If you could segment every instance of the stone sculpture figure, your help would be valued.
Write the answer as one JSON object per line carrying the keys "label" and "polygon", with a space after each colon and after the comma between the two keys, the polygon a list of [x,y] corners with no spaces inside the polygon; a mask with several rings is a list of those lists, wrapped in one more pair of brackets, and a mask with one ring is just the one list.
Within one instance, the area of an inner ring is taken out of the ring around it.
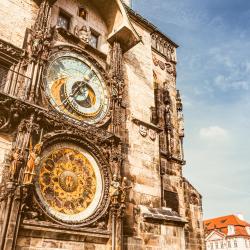
{"label": "stone sculpture figure", "polygon": [[124,177],[123,178],[120,190],[121,196],[121,203],[125,203],[128,192],[127,191],[132,188],[132,186],[128,186],[127,183],[127,179],[128,178]]}
{"label": "stone sculpture figure", "polygon": [[13,150],[13,152],[11,156],[11,163],[9,172],[10,174],[10,180],[12,180],[12,182],[15,178],[16,172],[18,168],[18,164],[20,160],[20,150],[19,148],[15,148],[17,149]]}
{"label": "stone sculpture figure", "polygon": [[34,178],[35,172],[35,167],[39,164],[40,160],[40,158],[39,156],[41,151],[42,143],[38,143],[40,144],[36,144],[32,150],[32,146],[31,144],[30,149],[28,161],[24,172],[24,176],[23,183],[24,185],[28,185],[32,184]]}
{"label": "stone sculpture figure", "polygon": [[109,193],[110,193],[111,201],[113,205],[118,204],[118,200],[120,191],[120,183],[117,175],[115,173],[113,176],[113,179],[111,183]]}
{"label": "stone sculpture figure", "polygon": [[85,43],[89,43],[90,37],[91,31],[90,33],[90,28],[85,25],[84,25],[80,28],[77,26],[79,25],[75,26],[74,33],[79,39]]}

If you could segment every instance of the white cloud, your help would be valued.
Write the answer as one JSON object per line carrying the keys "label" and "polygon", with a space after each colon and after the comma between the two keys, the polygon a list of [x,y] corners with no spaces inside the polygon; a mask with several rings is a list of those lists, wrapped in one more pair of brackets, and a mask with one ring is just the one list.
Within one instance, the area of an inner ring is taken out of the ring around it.
{"label": "white cloud", "polygon": [[212,126],[205,128],[201,128],[200,131],[200,137],[204,139],[223,139],[228,137],[228,131],[218,126]]}
{"label": "white cloud", "polygon": [[214,80],[214,84],[220,88],[220,89],[225,90],[229,89],[242,90],[247,90],[249,89],[250,81],[246,80],[237,79],[238,76],[231,72],[232,73],[228,76],[222,75],[217,75]]}

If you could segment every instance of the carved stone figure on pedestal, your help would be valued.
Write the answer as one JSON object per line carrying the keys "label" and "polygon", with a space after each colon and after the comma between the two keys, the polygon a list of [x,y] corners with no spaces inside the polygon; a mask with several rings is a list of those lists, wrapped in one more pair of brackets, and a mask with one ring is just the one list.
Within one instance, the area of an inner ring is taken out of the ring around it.
{"label": "carved stone figure on pedestal", "polygon": [[120,191],[121,189],[121,203],[125,203],[128,191],[127,193],[127,191],[132,188],[132,186],[128,186],[127,183],[127,178],[125,177],[124,176],[122,181]]}
{"label": "carved stone figure on pedestal", "polygon": [[11,181],[15,180],[16,174],[18,169],[18,165],[21,157],[20,154],[20,149],[18,148],[14,149],[13,149],[11,157],[11,163],[9,171],[9,177]]}
{"label": "carved stone figure on pedestal", "polygon": [[41,30],[37,30],[39,31],[35,31],[32,35],[31,37],[30,46],[31,54],[35,57],[39,55],[42,50],[43,46],[42,42],[43,38],[43,34],[44,35],[42,31]]}
{"label": "carved stone figure on pedestal", "polygon": [[111,183],[109,193],[110,193],[111,201],[112,205],[117,205],[118,203],[119,196],[120,190],[120,183],[117,175],[115,173],[113,176],[113,179]]}
{"label": "carved stone figure on pedestal", "polygon": [[39,153],[40,155],[41,151],[42,144],[40,143],[36,145],[35,146],[32,150],[32,145],[29,146],[31,146],[30,149],[28,161],[24,172],[23,184],[25,185],[29,185],[32,184],[34,177],[35,173],[34,171],[36,166],[39,165],[40,161]]}
{"label": "carved stone figure on pedestal", "polygon": [[179,125],[178,129],[179,127],[178,132],[180,137],[184,137],[184,117],[182,112],[178,112],[178,117]]}

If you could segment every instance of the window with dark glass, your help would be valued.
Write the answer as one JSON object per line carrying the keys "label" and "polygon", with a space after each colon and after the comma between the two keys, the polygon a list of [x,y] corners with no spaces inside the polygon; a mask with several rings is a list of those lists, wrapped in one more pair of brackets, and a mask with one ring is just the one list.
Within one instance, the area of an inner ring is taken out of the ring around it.
{"label": "window with dark glass", "polygon": [[91,29],[90,40],[89,38],[89,43],[92,47],[97,48],[98,46],[99,34],[96,32],[92,30]]}
{"label": "window with dark glass", "polygon": [[6,81],[9,69],[9,67],[5,64],[0,61],[0,90],[3,89],[4,86]]}
{"label": "window with dark glass", "polygon": [[63,28],[67,30],[70,28],[70,23],[71,17],[69,15],[62,11],[60,11],[59,14],[57,22],[57,26]]}
{"label": "window with dark glass", "polygon": [[179,213],[179,203],[178,194],[175,192],[164,190],[164,198],[165,206],[172,209],[174,211],[178,213]]}
{"label": "window with dark glass", "polygon": [[234,247],[238,247],[237,240],[234,240]]}
{"label": "window with dark glass", "polygon": [[213,243],[210,243],[210,248],[213,249]]}
{"label": "window with dark glass", "polygon": [[215,248],[218,249],[219,247],[218,242],[215,242]]}
{"label": "window with dark glass", "polygon": [[85,8],[83,7],[79,7],[79,16],[85,20],[87,20],[87,14],[88,14]]}

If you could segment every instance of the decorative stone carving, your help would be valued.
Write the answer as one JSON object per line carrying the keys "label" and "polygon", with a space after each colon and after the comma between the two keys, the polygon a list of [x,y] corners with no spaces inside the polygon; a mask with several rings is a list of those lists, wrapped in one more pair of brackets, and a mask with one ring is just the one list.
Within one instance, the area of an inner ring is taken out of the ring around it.
{"label": "decorative stone carving", "polygon": [[141,136],[146,137],[148,133],[148,131],[147,127],[143,126],[144,125],[139,125],[139,134],[140,132]]}
{"label": "decorative stone carving", "polygon": [[125,86],[124,82],[123,63],[123,58],[121,46],[118,42],[114,42],[114,43],[110,52],[110,68],[109,73],[111,80],[112,86],[111,84],[112,102],[112,132],[113,132],[118,135],[121,135],[125,122],[125,115],[126,117],[125,108],[124,96]]}
{"label": "decorative stone carving", "polygon": [[9,58],[10,54],[13,60],[13,62],[19,60],[23,52],[20,48],[18,48],[11,44],[1,39],[0,40],[0,52],[6,55],[8,55]]}
{"label": "decorative stone carving", "polygon": [[[31,30],[30,36],[28,41],[28,45],[24,58],[28,56],[28,60],[32,61],[37,62],[41,59],[41,61],[47,61],[51,47],[51,45],[53,37],[53,31],[50,27],[50,13],[51,3],[47,0],[43,0],[43,1],[40,6],[36,21],[34,25]],[[26,64],[28,63],[27,61]]]}
{"label": "decorative stone carving", "polygon": [[9,172],[9,179],[12,181],[16,179],[17,170],[19,170],[20,165],[21,153],[20,155],[21,151],[19,148],[15,148],[17,149],[12,149],[11,158],[11,162]]}
{"label": "decorative stone carving", "polygon": [[166,69],[167,73],[175,77],[176,77],[176,68],[175,64],[169,62],[164,65],[166,65]]}
{"label": "decorative stone carving", "polygon": [[156,139],[156,132],[154,130],[150,129],[149,130],[149,138],[153,141],[157,140]]}
{"label": "decorative stone carving", "polygon": [[183,107],[182,102],[179,90],[177,90],[177,94],[176,101],[177,109],[178,123],[179,127],[178,125],[178,132],[180,137],[184,137],[184,124]]}
{"label": "decorative stone carving", "polygon": [[175,50],[175,46],[173,45],[159,34],[158,33],[154,33],[151,35],[152,43],[152,47],[162,54],[166,57],[168,61],[176,61]]}
{"label": "decorative stone carving", "polygon": [[113,176],[113,179],[110,186],[109,194],[111,198],[111,201],[112,205],[117,205],[118,203],[119,196],[120,192],[120,182],[118,177],[115,173]]}
{"label": "decorative stone carving", "polygon": [[34,177],[35,173],[35,169],[37,165],[38,166],[40,162],[40,158],[39,156],[41,152],[42,144],[43,143],[39,143],[34,146],[34,148],[33,149],[32,144],[30,141],[30,147],[28,161],[26,167],[24,171],[24,176],[23,183],[24,185],[28,185],[32,184]]}
{"label": "decorative stone carving", "polygon": [[82,42],[83,40],[83,42],[88,44],[89,42],[90,37],[91,33],[90,28],[88,26],[84,25],[83,26],[79,28],[79,27],[77,24],[74,29],[74,35],[78,37]]}
{"label": "decorative stone carving", "polygon": [[125,208],[126,207],[125,204],[128,192],[128,190],[132,188],[132,186],[127,185],[127,178],[125,177],[123,177],[121,181],[115,174],[113,177],[113,181],[111,182],[110,191],[111,202],[111,206],[113,210],[113,213],[119,217],[123,217]]}
{"label": "decorative stone carving", "polygon": [[158,60],[154,55],[153,57],[153,61],[155,66],[159,66],[161,70],[166,70],[167,73],[175,77],[176,77],[176,64],[172,62],[169,62],[165,63],[160,60]]}

